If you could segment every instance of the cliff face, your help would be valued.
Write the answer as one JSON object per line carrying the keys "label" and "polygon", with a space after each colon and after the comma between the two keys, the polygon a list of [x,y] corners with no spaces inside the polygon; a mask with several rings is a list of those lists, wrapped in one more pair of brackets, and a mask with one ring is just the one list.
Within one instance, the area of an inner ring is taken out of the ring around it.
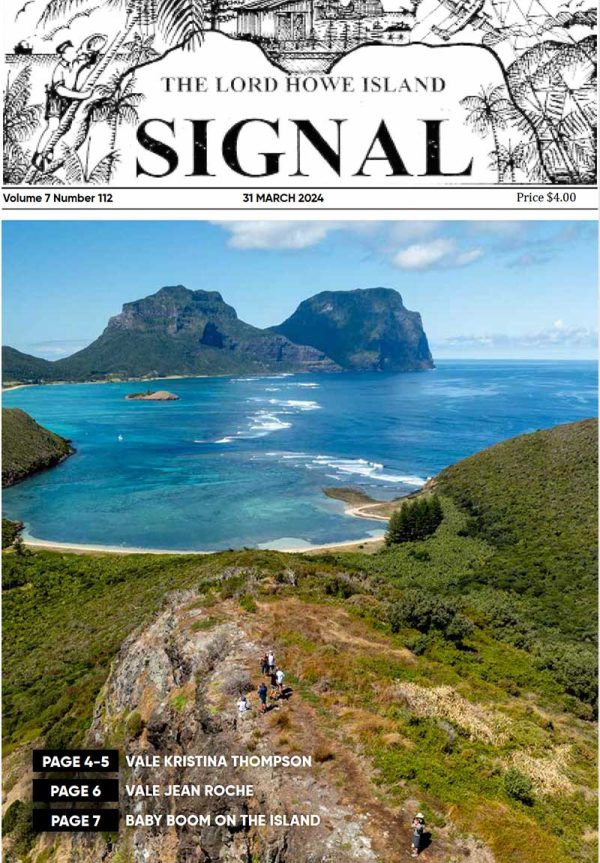
{"label": "cliff face", "polygon": [[273,330],[294,341],[305,343],[324,351],[337,363],[344,368],[362,371],[413,371],[433,368],[433,361],[419,313],[405,309],[400,294],[393,290],[384,288],[374,288],[365,290],[322,292],[302,302],[291,317]]}

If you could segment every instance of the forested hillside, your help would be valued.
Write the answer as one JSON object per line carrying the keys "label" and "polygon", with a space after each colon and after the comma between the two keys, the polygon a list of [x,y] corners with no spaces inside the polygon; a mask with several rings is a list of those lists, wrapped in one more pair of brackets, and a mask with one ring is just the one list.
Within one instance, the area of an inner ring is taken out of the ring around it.
{"label": "forested hillside", "polygon": [[[424,539],[393,544],[378,551],[306,555],[250,550],[204,556],[82,555],[32,551],[21,547],[4,554],[4,735],[12,779],[27,767],[27,741],[43,740],[53,748],[87,741],[94,704],[125,638],[135,629],[149,656],[162,654],[163,629],[190,651],[213,631],[227,656],[223,633],[235,633],[232,657],[246,675],[251,700],[258,681],[256,662],[259,650],[273,645],[293,690],[288,711],[263,724],[257,713],[248,727],[255,745],[277,752],[303,751],[311,738],[325,800],[331,788],[341,789],[358,820],[368,811],[376,859],[394,862],[405,859],[410,819],[417,806],[425,811],[433,842],[422,858],[441,863],[468,858],[474,863],[589,863],[596,859],[595,802],[596,751],[594,641],[596,422],[587,421],[515,438],[445,470],[434,482],[443,513],[438,528]],[[111,744],[136,748],[145,730],[158,727],[157,712],[121,689],[127,711],[106,721]],[[160,709],[160,727],[202,728],[198,696],[179,688]],[[222,693],[220,680],[210,678],[208,736],[233,722],[235,702]],[[76,859],[90,863],[102,852],[109,863],[126,859],[126,849],[95,846]],[[29,853],[35,842],[16,823],[8,843]],[[128,667],[122,652],[108,684],[120,687],[119,667]],[[167,617],[159,630],[153,623],[160,608]],[[339,860],[356,859],[340,845]],[[289,852],[285,863],[305,863]],[[388,837],[382,825],[394,825]]]}

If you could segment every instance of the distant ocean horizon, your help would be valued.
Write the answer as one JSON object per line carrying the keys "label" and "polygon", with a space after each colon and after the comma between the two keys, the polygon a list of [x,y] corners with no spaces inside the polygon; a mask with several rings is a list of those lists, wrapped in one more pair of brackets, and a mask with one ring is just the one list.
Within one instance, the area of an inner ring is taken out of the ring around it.
{"label": "distant ocean horizon", "polygon": [[597,368],[594,360],[470,360],[439,359],[433,371],[398,374],[360,373],[246,376],[206,378],[170,378],[165,388],[179,396],[179,401],[154,403],[124,400],[126,394],[140,390],[140,382],[33,386],[4,392],[4,407],[21,407],[43,425],[71,440],[77,453],[58,466],[4,491],[4,516],[25,522],[27,535],[46,541],[126,548],[205,551],[244,547],[297,548],[362,539],[383,534],[383,523],[347,516],[341,502],[324,496],[325,486],[353,486],[378,499],[389,499],[415,491],[444,467],[509,437],[597,415]]}

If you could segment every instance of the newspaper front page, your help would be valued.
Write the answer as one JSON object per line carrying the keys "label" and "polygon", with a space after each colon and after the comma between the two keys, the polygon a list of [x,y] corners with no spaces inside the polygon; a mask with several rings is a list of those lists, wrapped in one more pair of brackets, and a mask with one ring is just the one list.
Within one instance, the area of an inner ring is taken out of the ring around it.
{"label": "newspaper front page", "polygon": [[7,863],[399,863],[590,863],[597,858],[597,320],[596,7],[586,0],[6,0],[3,9],[2,404],[2,853]]}

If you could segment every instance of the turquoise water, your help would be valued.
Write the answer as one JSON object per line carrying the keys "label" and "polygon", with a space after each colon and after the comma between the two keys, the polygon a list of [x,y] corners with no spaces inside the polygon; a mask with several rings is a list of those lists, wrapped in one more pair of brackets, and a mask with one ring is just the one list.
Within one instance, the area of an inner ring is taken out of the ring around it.
{"label": "turquoise water", "polygon": [[352,374],[170,380],[152,386],[166,388],[180,396],[178,402],[150,403],[125,401],[124,394],[141,389],[139,383],[63,385],[25,388],[4,394],[4,405],[24,408],[39,422],[73,441],[77,453],[60,465],[4,492],[5,515],[25,522],[29,535],[45,540],[129,547],[202,550],[245,546],[294,547],[363,538],[381,533],[381,523],[346,516],[343,505],[322,495],[326,485],[356,485],[375,497],[390,498],[413,491],[443,467],[508,437],[561,423],[596,415],[597,373],[593,362],[514,362],[444,361],[432,372],[408,374]]}

